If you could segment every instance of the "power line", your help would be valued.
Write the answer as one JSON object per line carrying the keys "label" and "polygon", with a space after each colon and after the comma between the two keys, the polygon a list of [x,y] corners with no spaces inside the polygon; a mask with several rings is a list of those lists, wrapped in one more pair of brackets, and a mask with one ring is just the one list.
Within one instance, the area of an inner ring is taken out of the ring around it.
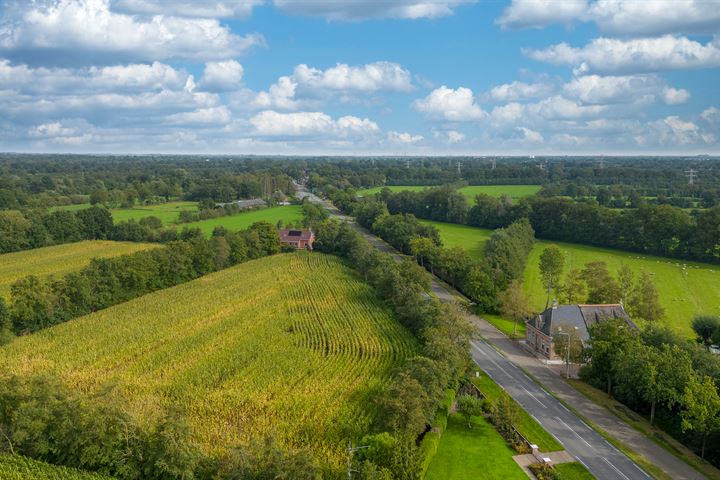
{"label": "power line", "polygon": [[694,185],[695,180],[698,176],[698,171],[692,168],[686,171],[685,172],[685,176],[688,177],[688,184],[690,185]]}
{"label": "power line", "polygon": [[458,176],[461,176],[461,167],[463,166],[463,162],[459,161],[456,163]]}

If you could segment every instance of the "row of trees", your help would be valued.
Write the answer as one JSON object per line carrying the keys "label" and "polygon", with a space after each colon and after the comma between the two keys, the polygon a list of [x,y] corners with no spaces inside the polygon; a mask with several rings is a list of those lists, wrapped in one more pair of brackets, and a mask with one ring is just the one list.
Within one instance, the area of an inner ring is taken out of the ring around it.
{"label": "row of trees", "polygon": [[386,204],[390,213],[412,213],[416,217],[487,228],[506,226],[521,218],[529,218],[538,238],[580,243],[666,256],[716,262],[720,260],[720,206],[690,213],[680,208],[667,205],[641,205],[638,209],[617,210],[594,204],[578,203],[566,198],[556,197],[530,197],[513,206],[510,197],[494,198],[483,194],[476,196],[474,205],[469,206],[464,196],[448,185],[417,192],[406,191],[393,193],[387,188],[377,195],[377,199]]}
{"label": "row of trees", "polygon": [[345,210],[350,211],[358,222],[404,253],[413,255],[420,265],[461,291],[484,311],[492,312],[497,310],[497,299],[499,292],[506,290],[512,281],[521,277],[534,241],[534,231],[527,220],[519,220],[507,227],[495,230],[484,246],[482,259],[474,259],[462,248],[443,248],[438,231],[434,226],[422,224],[413,214],[390,214],[384,203],[374,199],[350,200],[340,192],[333,201],[339,200]]}
{"label": "row of trees", "polygon": [[359,455],[359,469],[361,478],[416,479],[422,461],[418,448],[419,440],[433,422],[435,414],[445,397],[445,388],[456,388],[467,361],[471,327],[457,307],[443,304],[427,295],[430,283],[427,273],[414,262],[406,259],[396,263],[389,254],[379,252],[348,224],[329,219],[314,224],[317,239],[314,249],[342,256],[376,289],[378,295],[392,307],[399,321],[417,337],[421,347],[418,355],[393,372],[392,382],[377,398],[378,413],[373,432],[361,440],[361,444],[372,446]]}
{"label": "row of trees", "polygon": [[211,239],[206,239],[198,229],[182,231],[180,240],[170,241],[164,248],[152,249],[107,259],[93,259],[88,266],[77,272],[71,273],[60,279],[43,279],[31,276],[19,280],[11,286],[10,304],[4,307],[0,298],[0,324],[17,333],[26,333],[36,331],[94,311],[127,301],[153,291],[180,284],[209,273],[252,259],[280,252],[280,243],[275,227],[267,222],[257,222],[245,231],[234,233],[221,229],[216,230]]}
{"label": "row of trees", "polygon": [[569,271],[563,280],[565,259],[560,247],[551,244],[540,254],[539,267],[541,281],[547,289],[546,309],[553,293],[563,303],[573,304],[580,303],[602,304],[611,303],[623,303],[632,317],[652,321],[658,320],[664,316],[664,309],[660,303],[659,296],[650,274],[643,270],[637,277],[627,264],[622,264],[615,277],[611,274],[606,263],[601,261],[589,262],[582,269],[576,268]]}
{"label": "row of trees", "polygon": [[[707,455],[716,463],[720,458],[720,399],[718,388],[720,377],[720,359],[715,358],[702,347],[682,340],[666,329],[652,327],[639,334],[630,328],[621,320],[609,320],[595,323],[590,329],[591,335],[588,346],[584,351],[586,364],[581,370],[581,378],[598,387],[606,389],[608,393],[637,411],[649,414],[650,422],[654,422],[660,412],[667,427],[686,444],[698,447],[703,458]],[[709,439],[711,448],[706,452]]]}
{"label": "row of trees", "polygon": [[0,253],[10,252],[89,239],[109,239],[113,234],[113,224],[111,215],[105,208],[95,207],[72,212],[62,210],[51,212],[31,211],[23,212],[12,210],[4,211],[0,210]]}

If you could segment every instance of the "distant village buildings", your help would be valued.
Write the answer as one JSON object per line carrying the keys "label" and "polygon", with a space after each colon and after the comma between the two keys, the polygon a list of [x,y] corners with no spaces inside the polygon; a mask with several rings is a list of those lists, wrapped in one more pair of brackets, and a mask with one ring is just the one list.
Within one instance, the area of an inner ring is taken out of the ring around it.
{"label": "distant village buildings", "polygon": [[526,321],[526,347],[539,357],[551,360],[561,358],[554,350],[553,341],[555,336],[559,334],[567,334],[579,339],[584,345],[590,338],[589,328],[594,324],[610,319],[623,319],[631,329],[637,330],[636,326],[625,311],[621,304],[607,304],[591,305],[587,304],[567,305],[559,305],[554,301],[552,306],[530,320]]}
{"label": "distant village buildings", "polygon": [[312,250],[315,237],[314,233],[310,230],[304,229],[280,229],[278,232],[281,245],[288,246],[298,249],[303,249]]}

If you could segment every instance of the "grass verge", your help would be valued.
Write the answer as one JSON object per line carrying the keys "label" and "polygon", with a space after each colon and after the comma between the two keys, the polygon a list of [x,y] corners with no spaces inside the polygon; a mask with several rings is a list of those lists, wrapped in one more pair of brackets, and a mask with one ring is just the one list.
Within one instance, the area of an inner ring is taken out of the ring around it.
{"label": "grass verge", "polygon": [[[520,433],[532,443],[538,445],[539,449],[544,452],[564,450],[563,446],[550,434],[546,431],[523,409],[518,404],[519,416],[519,421],[515,426]],[[485,373],[479,370],[481,376],[472,378],[472,382],[481,390],[491,402],[502,393],[502,389]]]}

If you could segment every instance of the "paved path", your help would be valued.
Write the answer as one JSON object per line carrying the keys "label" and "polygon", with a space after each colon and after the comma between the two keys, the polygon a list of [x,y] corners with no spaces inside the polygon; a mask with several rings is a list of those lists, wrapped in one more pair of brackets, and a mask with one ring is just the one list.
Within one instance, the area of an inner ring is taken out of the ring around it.
{"label": "paved path", "polygon": [[[471,354],[475,362],[487,373],[547,430],[556,437],[569,453],[580,461],[598,480],[644,480],[652,478],[629,458],[610,444],[601,436],[521,370],[526,370],[546,388],[608,433],[622,442],[657,466],[674,479],[703,480],[704,476],[669,453],[602,407],[596,404],[572,388],[553,370],[545,365],[485,320],[473,314],[468,314],[468,318],[477,327],[479,335],[471,344]],[[329,203],[297,186],[301,197],[307,196],[311,201],[321,204],[334,216],[351,224],[375,247],[392,255],[397,259],[401,257],[391,246],[363,229]],[[440,282],[433,278],[432,291],[442,302],[457,302],[456,298]]]}

